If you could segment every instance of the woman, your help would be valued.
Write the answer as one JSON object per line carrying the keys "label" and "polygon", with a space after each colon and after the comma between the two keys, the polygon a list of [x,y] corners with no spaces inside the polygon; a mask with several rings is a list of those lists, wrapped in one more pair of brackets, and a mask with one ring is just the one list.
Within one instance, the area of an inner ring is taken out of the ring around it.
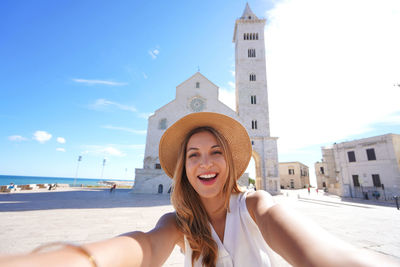
{"label": "woman", "polygon": [[252,148],[246,130],[240,123],[229,117],[215,113],[201,112],[187,115],[168,128],[160,140],[159,151],[160,162],[167,175],[173,178],[173,190],[171,199],[176,212],[166,214],[161,217],[154,229],[146,233],[134,232],[104,241],[78,246],[66,244],[63,248],[49,252],[37,252],[27,255],[0,258],[0,266],[154,266],[162,266],[177,244],[185,255],[185,266],[271,266],[271,259],[268,246],[278,253],[294,266],[391,266],[396,264],[382,256],[358,249],[336,239],[317,226],[312,225],[276,204],[266,191],[242,192],[235,181],[244,173],[250,159]]}

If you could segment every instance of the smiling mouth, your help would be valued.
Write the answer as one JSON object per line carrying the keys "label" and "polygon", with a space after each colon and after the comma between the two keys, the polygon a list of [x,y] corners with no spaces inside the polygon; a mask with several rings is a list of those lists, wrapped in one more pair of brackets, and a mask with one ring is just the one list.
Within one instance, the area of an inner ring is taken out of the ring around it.
{"label": "smiling mouth", "polygon": [[219,175],[216,173],[212,174],[207,174],[199,175],[198,178],[203,181],[211,181],[215,179],[217,179],[215,178]]}

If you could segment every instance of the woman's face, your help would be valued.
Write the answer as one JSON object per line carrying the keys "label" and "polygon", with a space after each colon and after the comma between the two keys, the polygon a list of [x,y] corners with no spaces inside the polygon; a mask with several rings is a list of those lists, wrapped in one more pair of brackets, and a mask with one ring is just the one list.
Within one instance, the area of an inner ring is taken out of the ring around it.
{"label": "woman's face", "polygon": [[207,131],[194,134],[190,137],[186,149],[186,161],[185,166],[188,179],[190,183],[201,198],[211,198],[219,196],[226,181],[227,177],[227,165],[223,153],[222,148],[218,143],[216,137],[211,133]]}

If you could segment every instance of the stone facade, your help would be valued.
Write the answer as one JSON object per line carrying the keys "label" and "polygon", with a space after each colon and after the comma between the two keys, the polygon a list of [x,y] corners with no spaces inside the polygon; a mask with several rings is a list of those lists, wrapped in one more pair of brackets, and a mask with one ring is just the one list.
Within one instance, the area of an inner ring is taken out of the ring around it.
{"label": "stone facade", "polygon": [[[198,72],[176,87],[176,98],[156,111],[149,117],[143,168],[135,170],[135,184],[132,192],[139,193],[169,193],[172,181],[160,168],[158,156],[158,145],[161,137],[165,130],[176,121],[189,113],[202,111],[222,113],[239,121],[246,127],[253,145],[253,156],[256,167],[256,188],[266,190],[275,195],[280,192],[277,147],[277,137],[270,137],[266,72],[264,32],[265,20],[256,17],[247,4],[242,17],[236,20],[234,34],[236,64],[235,68],[236,90],[236,112],[218,100],[218,87]],[[248,185],[248,175],[244,174],[240,181],[241,185]]]}
{"label": "stone facade", "polygon": [[335,144],[330,148],[322,148],[331,151],[326,155],[333,154],[333,157],[324,157],[323,163],[328,164],[325,166],[334,166],[334,173],[328,173],[329,179],[336,179],[339,185],[336,193],[341,196],[363,198],[366,194],[369,198],[377,196],[382,199],[384,198],[389,199],[396,195],[400,195],[400,134],[388,134]]}
{"label": "stone facade", "polygon": [[279,164],[280,184],[282,189],[299,189],[308,187],[310,185],[309,176],[309,167],[299,162],[283,162]]}

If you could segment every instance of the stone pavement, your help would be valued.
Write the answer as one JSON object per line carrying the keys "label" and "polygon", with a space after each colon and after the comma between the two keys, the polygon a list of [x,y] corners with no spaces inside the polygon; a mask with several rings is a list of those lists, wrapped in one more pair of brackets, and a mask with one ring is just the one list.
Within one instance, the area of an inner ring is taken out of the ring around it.
{"label": "stone pavement", "polygon": [[[109,190],[97,189],[70,189],[62,191],[22,192],[11,194],[0,194],[0,253],[9,253],[28,252],[41,244],[60,240],[81,243],[97,241],[135,230],[148,231],[154,226],[161,215],[173,210],[167,195],[129,194],[129,189],[117,189],[114,194],[110,194]],[[362,202],[344,202],[335,196],[328,196],[321,193],[308,195],[305,190],[295,191],[288,191],[284,190],[282,195],[274,197],[276,201],[293,209],[314,221],[327,230],[340,238],[357,246],[380,252],[400,261],[400,211],[389,204],[388,206],[372,205]],[[183,257],[177,247],[163,266],[183,266]],[[283,259],[277,256],[278,266],[289,266]]]}

